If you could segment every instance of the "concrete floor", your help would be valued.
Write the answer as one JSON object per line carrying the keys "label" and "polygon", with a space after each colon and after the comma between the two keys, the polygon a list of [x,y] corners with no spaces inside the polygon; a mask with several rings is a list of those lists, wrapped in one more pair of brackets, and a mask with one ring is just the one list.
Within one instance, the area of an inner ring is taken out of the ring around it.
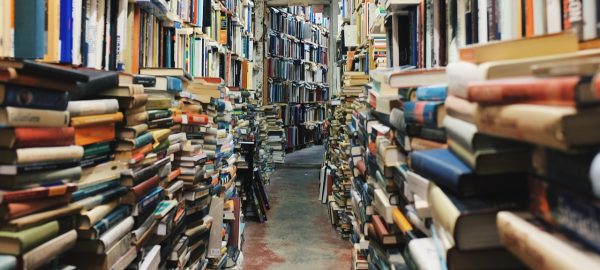
{"label": "concrete floor", "polygon": [[351,245],[349,241],[341,239],[330,223],[326,206],[318,202],[319,172],[317,166],[321,165],[324,149],[322,145],[312,147],[286,155],[286,164],[278,169],[271,178],[271,184],[268,188],[271,206],[266,223],[247,222],[244,234],[245,240],[243,249],[244,255],[243,270],[273,270],[308,269],[312,270],[327,269],[351,269]]}

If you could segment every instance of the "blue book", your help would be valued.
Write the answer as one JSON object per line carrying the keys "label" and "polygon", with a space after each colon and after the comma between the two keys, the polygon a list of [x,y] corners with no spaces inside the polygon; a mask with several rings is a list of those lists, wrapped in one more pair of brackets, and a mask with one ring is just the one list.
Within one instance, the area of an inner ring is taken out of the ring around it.
{"label": "blue book", "polygon": [[133,148],[135,149],[153,142],[153,137],[151,132],[147,132],[135,138],[134,141]]}
{"label": "blue book", "polygon": [[443,101],[446,99],[447,95],[447,85],[435,85],[431,86],[428,86],[418,87],[416,91],[416,97],[418,101]]}
{"label": "blue book", "polygon": [[448,149],[433,149],[435,150],[415,151],[410,154],[411,166],[414,172],[433,182],[441,188],[460,196],[469,196],[499,192],[503,191],[522,190],[527,188],[526,174],[519,173],[484,175],[477,175],[465,164]]}
{"label": "blue book", "polygon": [[14,24],[16,25],[14,33],[14,48],[15,58],[24,59],[33,59],[42,58],[45,52],[46,38],[45,30],[46,12],[46,0],[28,0],[26,1],[14,1]]}
{"label": "blue book", "polygon": [[113,226],[117,224],[122,220],[129,216],[131,212],[130,207],[126,205],[120,205],[115,209],[99,221],[91,228],[92,234],[90,238],[97,238],[101,236],[105,232]]}
{"label": "blue book", "polygon": [[406,123],[411,124],[418,124],[427,127],[431,128],[442,127],[443,123],[442,124],[444,112],[443,102],[417,101],[415,102],[405,102],[403,106],[404,115]]}
{"label": "blue book", "polygon": [[182,92],[183,88],[183,82],[180,78],[169,76],[166,77],[167,81],[167,91],[170,92],[177,93]]}
{"label": "blue book", "polygon": [[114,181],[110,181],[102,183],[92,186],[81,189],[78,190],[72,193],[72,201],[75,202],[83,199],[100,193],[111,189],[120,186],[120,184],[119,180],[112,180]]}
{"label": "blue book", "polygon": [[144,197],[137,202],[133,211],[132,215],[137,217],[138,216],[144,216],[144,213],[147,213],[148,211],[152,211],[159,201],[161,201],[164,196],[163,195],[163,189],[160,187],[155,187],[153,190]]}
{"label": "blue book", "polygon": [[63,111],[67,109],[69,98],[68,92],[48,90],[25,86],[8,84],[0,85],[0,95],[3,99],[0,98],[0,105],[4,106],[23,107],[28,108],[43,109]]}
{"label": "blue book", "polygon": [[72,14],[73,10],[72,1],[74,0],[60,0],[60,31],[59,35],[60,41],[60,62],[65,63],[72,63],[72,53],[73,43],[72,39],[73,33],[73,23]]}

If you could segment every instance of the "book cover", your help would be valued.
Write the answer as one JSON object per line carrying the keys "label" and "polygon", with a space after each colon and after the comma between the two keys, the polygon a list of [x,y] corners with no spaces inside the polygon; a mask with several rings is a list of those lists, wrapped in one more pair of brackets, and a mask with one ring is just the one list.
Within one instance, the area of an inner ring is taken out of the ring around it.
{"label": "book cover", "polygon": [[43,128],[37,128],[21,127],[19,128],[4,128],[0,129],[0,147],[11,149],[34,147],[59,146],[65,146],[74,144],[74,129],[71,127]]}
{"label": "book cover", "polygon": [[0,108],[0,126],[7,127],[64,127],[68,126],[69,120],[69,115],[68,111],[60,111],[36,109],[13,107]]}
{"label": "book cover", "polygon": [[64,91],[54,91],[41,88],[24,86],[11,84],[0,84],[0,105],[18,107],[62,111],[66,110],[68,102],[68,92]]}

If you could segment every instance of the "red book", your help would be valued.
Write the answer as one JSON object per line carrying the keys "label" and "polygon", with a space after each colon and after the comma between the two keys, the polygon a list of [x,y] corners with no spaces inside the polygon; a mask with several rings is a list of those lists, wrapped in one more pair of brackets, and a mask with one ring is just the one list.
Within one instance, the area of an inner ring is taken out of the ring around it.
{"label": "red book", "polygon": [[125,204],[126,203],[133,204],[139,202],[137,201],[150,192],[151,189],[159,185],[158,184],[161,178],[157,175],[154,175],[154,176],[143,182],[135,186],[130,188],[130,192],[128,193],[124,199]]}
{"label": "red book", "polygon": [[5,203],[24,202],[33,200],[42,199],[70,194],[77,190],[77,185],[73,184],[64,184],[66,185],[61,185],[45,187],[36,187],[28,189],[19,190],[13,191],[4,191],[0,190],[0,203]]}
{"label": "red book", "polygon": [[8,128],[4,129],[0,129],[0,147],[14,149],[18,148],[33,147],[65,146],[74,144],[74,127],[36,128],[20,127],[15,129]]}
{"label": "red book", "polygon": [[209,116],[204,114],[201,114],[187,113],[187,120],[188,124],[197,125],[204,125],[208,124],[209,120]]}
{"label": "red book", "polygon": [[590,77],[582,76],[566,76],[564,77],[554,77],[540,78],[528,77],[509,79],[492,80],[469,83],[467,88],[468,100],[476,103],[487,104],[524,103],[571,106],[583,104],[596,104],[600,102],[600,93],[599,88],[595,86]]}
{"label": "red book", "polygon": [[66,194],[66,195],[51,197],[45,199],[19,202],[0,204],[0,220],[4,221],[14,219],[45,210],[59,206],[67,204],[71,199],[71,194]]}

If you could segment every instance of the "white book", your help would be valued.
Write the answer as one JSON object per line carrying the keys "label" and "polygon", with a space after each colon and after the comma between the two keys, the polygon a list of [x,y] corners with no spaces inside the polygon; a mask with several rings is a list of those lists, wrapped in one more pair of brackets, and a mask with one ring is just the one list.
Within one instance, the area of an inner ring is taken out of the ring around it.
{"label": "white book", "polygon": [[539,35],[543,35],[547,32],[546,25],[547,21],[546,20],[546,5],[545,0],[533,0],[533,6],[534,28],[534,35],[538,36]]}
{"label": "white book", "polygon": [[459,48],[464,47],[466,44],[466,25],[465,14],[467,10],[467,5],[470,5],[471,0],[457,0],[457,27],[456,31],[457,35],[457,44]]}
{"label": "white book", "polygon": [[503,1],[498,1],[500,5],[500,26],[501,40],[511,40],[516,38],[515,28],[514,24],[516,23],[517,17],[516,19],[517,14],[515,14],[516,8],[516,2],[511,0],[505,0]]}
{"label": "white book", "polygon": [[599,27],[598,20],[597,16],[600,16],[600,14],[597,14],[597,5],[599,5],[596,0],[582,0],[583,8],[582,7],[583,15],[583,39],[586,40],[594,39],[598,37],[598,33],[597,31]]}
{"label": "white book", "polygon": [[117,70],[124,70],[125,66],[124,51],[127,46],[127,26],[128,4],[128,0],[119,0],[118,3],[117,24],[116,39],[116,60]]}
{"label": "white book", "polygon": [[392,207],[393,207],[390,203],[384,191],[379,188],[374,189],[374,194],[373,205],[375,209],[384,219],[388,224],[392,224],[394,223],[392,215]]}
{"label": "white book", "polygon": [[96,67],[96,55],[97,45],[96,38],[97,40],[96,32],[98,31],[97,26],[97,0],[90,0],[86,2],[86,11],[85,18],[86,22],[85,37],[85,42],[87,46],[87,67],[94,68]]}
{"label": "white book", "polygon": [[415,239],[410,241],[408,247],[410,254],[413,259],[419,270],[442,270],[441,266],[438,253],[437,254],[435,243],[432,238],[421,238],[419,239]]}
{"label": "white book", "polygon": [[488,42],[488,15],[487,11],[488,7],[488,0],[478,0],[478,42],[479,44],[483,44]]}
{"label": "white book", "polygon": [[558,0],[546,0],[546,8],[547,30],[548,34],[558,33],[562,31],[562,20],[561,5],[562,1]]}
{"label": "white book", "polygon": [[427,200],[427,192],[428,186],[430,181],[427,179],[418,174],[411,171],[407,172],[406,182],[406,186],[415,196],[419,196],[421,198],[425,200]]}
{"label": "white book", "polygon": [[158,245],[155,245],[146,254],[146,255],[140,264],[139,270],[154,270],[158,269],[160,262],[160,248],[162,248]]}

